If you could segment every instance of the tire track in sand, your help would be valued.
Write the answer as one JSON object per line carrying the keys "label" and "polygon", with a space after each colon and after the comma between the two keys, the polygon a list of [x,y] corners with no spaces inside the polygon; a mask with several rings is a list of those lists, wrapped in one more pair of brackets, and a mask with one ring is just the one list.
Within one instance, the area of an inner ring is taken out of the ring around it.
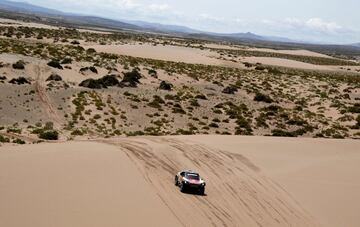
{"label": "tire track in sand", "polygon": [[34,65],[34,69],[36,77],[35,86],[36,93],[37,93],[40,100],[43,105],[46,112],[50,119],[53,121],[55,130],[56,129],[60,129],[61,127],[62,122],[60,117],[56,109],[53,105],[53,103],[48,95],[41,76],[41,70],[39,64],[35,64],[37,65]]}
{"label": "tire track in sand", "polygon": [[[312,217],[282,188],[262,173],[260,169],[244,156],[210,148],[199,144],[181,141],[177,139],[146,137],[148,138],[138,138],[101,141],[119,147],[135,164],[141,172],[145,179],[153,188],[162,201],[185,226],[318,226]],[[181,169],[196,169],[207,181],[206,196],[202,196],[180,193],[173,183],[174,174]]]}

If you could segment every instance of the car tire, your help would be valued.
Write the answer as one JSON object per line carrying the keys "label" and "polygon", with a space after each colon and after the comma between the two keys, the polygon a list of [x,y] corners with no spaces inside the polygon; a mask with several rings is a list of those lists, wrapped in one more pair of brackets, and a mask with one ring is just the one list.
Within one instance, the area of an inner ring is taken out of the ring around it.
{"label": "car tire", "polygon": [[203,188],[200,188],[199,193],[201,195],[205,195],[205,187],[201,187]]}
{"label": "car tire", "polygon": [[183,192],[187,191],[186,190],[186,188],[184,184],[184,183],[181,183],[180,187],[180,191]]}
{"label": "car tire", "polygon": [[179,185],[178,181],[178,177],[176,175],[175,178],[175,186],[178,186]]}

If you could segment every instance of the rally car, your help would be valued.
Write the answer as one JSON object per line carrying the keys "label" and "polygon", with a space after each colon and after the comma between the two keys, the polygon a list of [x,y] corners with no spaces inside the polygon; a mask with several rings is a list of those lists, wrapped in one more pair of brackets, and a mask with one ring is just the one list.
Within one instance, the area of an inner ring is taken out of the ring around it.
{"label": "rally car", "polygon": [[185,170],[187,171],[182,171],[177,173],[175,177],[175,185],[179,187],[181,192],[194,191],[202,195],[206,194],[205,193],[205,188],[206,184],[204,180],[202,179],[198,173],[194,172],[195,171]]}

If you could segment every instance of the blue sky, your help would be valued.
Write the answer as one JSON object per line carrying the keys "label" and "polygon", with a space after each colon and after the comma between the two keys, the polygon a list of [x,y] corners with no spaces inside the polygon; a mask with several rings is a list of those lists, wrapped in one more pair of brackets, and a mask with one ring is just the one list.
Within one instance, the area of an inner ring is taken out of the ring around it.
{"label": "blue sky", "polygon": [[117,19],[136,20],[188,26],[192,28],[209,31],[230,33],[243,32],[251,32],[263,35],[288,37],[292,39],[304,41],[334,43],[349,43],[360,42],[360,0],[354,0],[253,0],[249,1],[239,0],[156,0],[152,1],[144,0],[85,0],[81,1],[67,0],[26,0],[27,2],[64,11],[77,13],[88,14]]}

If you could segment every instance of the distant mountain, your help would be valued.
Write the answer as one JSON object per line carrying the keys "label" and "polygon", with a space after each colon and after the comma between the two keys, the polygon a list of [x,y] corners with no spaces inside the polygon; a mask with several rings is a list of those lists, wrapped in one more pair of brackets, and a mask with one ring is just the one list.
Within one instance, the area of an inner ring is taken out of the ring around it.
{"label": "distant mountain", "polygon": [[262,36],[248,32],[249,33],[234,33],[230,34],[214,33],[201,31],[184,26],[162,24],[158,23],[152,23],[141,21],[122,21],[102,18],[100,17],[71,14],[56,10],[46,8],[23,2],[15,2],[4,0],[0,0],[0,10],[4,10],[12,12],[25,13],[38,14],[51,18],[46,18],[48,23],[59,24],[65,24],[81,26],[91,26],[112,29],[126,29],[149,32],[178,34],[187,36],[190,35],[201,37],[214,36],[215,39],[227,38],[235,40],[257,40],[266,41],[289,42],[291,41],[289,39],[278,37],[268,37]]}
{"label": "distant mountain", "polygon": [[34,5],[24,2],[17,2],[2,0],[0,0],[0,9],[7,10],[22,12],[35,13],[39,13],[52,15],[57,14],[59,15],[64,14],[63,12],[55,10],[42,7]]}
{"label": "distant mountain", "polygon": [[116,30],[120,29],[121,30],[125,29],[128,30],[140,30],[138,31],[144,30],[143,28],[135,25],[115,20],[109,19],[93,16],[85,16],[73,15],[63,16],[63,20],[71,24],[79,25],[83,26],[96,27],[112,29]]}
{"label": "distant mountain", "polygon": [[295,42],[292,40],[287,38],[271,36],[262,36],[249,32],[245,33],[235,33],[225,34],[217,33],[216,35],[225,37],[246,40],[252,40],[265,41],[284,42]]}
{"label": "distant mountain", "polygon": [[354,44],[350,44],[353,46],[360,47],[360,43],[356,43]]}
{"label": "distant mountain", "polygon": [[163,31],[182,33],[201,33],[202,31],[197,30],[189,28],[190,27],[175,25],[169,25],[157,23],[152,23],[141,21],[126,21],[126,22],[131,24],[136,25],[143,28],[154,31],[160,31],[165,32]]}
{"label": "distant mountain", "polygon": [[221,36],[228,37],[243,39],[248,39],[263,40],[264,38],[263,36],[257,35],[253,33],[249,32],[245,33],[236,33],[224,34],[218,33],[216,34]]}
{"label": "distant mountain", "polygon": [[[304,42],[295,41],[287,38],[270,36],[263,36],[249,32],[245,33],[217,33],[201,31],[184,26],[162,24],[158,23],[153,23],[141,21],[121,20],[122,21],[93,16],[87,16],[68,13],[57,10],[42,7],[23,2],[17,2],[5,0],[0,0],[0,17],[4,17],[12,19],[26,19],[34,22],[45,23],[52,25],[57,25],[74,27],[89,27],[114,30],[131,30],[143,32],[150,32],[166,34],[171,34],[183,37],[196,38],[220,41],[229,41],[242,42],[252,44],[254,43],[262,45],[268,42],[275,42],[275,45],[292,44],[297,43],[304,44]],[[360,44],[354,44],[348,46],[359,48]],[[23,12],[26,15],[22,15]]]}
{"label": "distant mountain", "polygon": [[[3,0],[0,0],[0,10],[5,10],[6,12],[31,14],[35,14],[36,16],[45,17],[47,23],[52,24],[60,24],[72,26],[83,26],[98,27],[110,29],[119,29],[142,30],[142,28],[132,24],[125,23],[120,21],[108,19],[103,18],[94,16],[84,16],[75,14],[67,13],[60,11],[46,8],[38,6],[23,2],[15,2]],[[16,19],[15,17],[11,19]]]}

